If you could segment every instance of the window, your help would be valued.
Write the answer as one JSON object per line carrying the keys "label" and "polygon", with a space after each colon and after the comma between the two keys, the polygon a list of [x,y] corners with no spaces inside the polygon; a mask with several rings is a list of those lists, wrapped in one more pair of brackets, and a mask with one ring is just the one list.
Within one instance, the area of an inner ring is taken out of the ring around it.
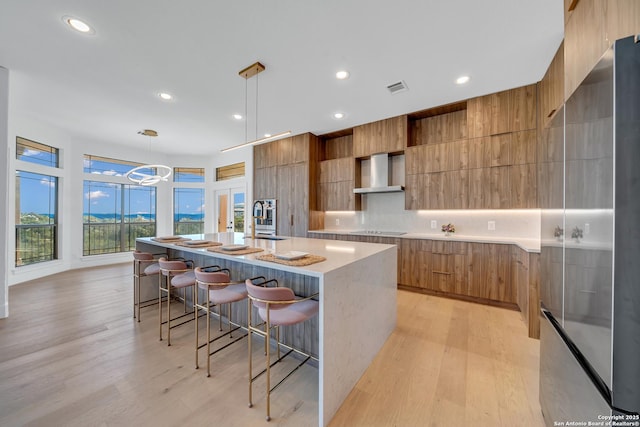
{"label": "window", "polygon": [[174,234],[178,235],[187,234],[202,234],[204,231],[204,189],[198,188],[174,188]]}
{"label": "window", "polygon": [[[84,172],[97,175],[118,176],[123,176],[130,170],[135,167],[142,166],[142,164],[134,162],[84,154]],[[144,170],[140,172],[147,173]],[[151,175],[151,171],[148,171]]]}
{"label": "window", "polygon": [[174,170],[174,182],[185,182],[202,183],[205,181],[204,176],[204,168],[187,168],[175,167]]}
{"label": "window", "polygon": [[16,241],[15,266],[22,266],[57,259],[57,177],[17,170],[16,175]]}
{"label": "window", "polygon": [[216,168],[216,181],[226,180],[235,178],[244,177],[245,175],[245,163],[243,162],[233,164],[224,166]]}
{"label": "window", "polygon": [[19,137],[16,137],[16,158],[19,160],[57,168],[59,165],[59,150],[53,147]]}
{"label": "window", "polygon": [[156,236],[156,187],[92,181],[85,180],[83,194],[84,201],[83,228],[83,255],[92,255],[130,251],[135,249],[135,238],[144,237]]}

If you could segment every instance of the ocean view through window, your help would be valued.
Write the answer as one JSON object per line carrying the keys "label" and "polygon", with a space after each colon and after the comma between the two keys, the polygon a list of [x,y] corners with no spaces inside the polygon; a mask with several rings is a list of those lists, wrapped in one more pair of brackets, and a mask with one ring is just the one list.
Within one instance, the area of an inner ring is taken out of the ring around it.
{"label": "ocean view through window", "polygon": [[83,192],[84,203],[83,218],[83,256],[131,251],[135,249],[135,239],[139,237],[150,237],[156,235],[156,188],[151,186],[142,186],[85,180]]}
{"label": "ocean view through window", "polygon": [[204,231],[204,189],[200,188],[174,188],[174,235],[195,234],[202,234]]}

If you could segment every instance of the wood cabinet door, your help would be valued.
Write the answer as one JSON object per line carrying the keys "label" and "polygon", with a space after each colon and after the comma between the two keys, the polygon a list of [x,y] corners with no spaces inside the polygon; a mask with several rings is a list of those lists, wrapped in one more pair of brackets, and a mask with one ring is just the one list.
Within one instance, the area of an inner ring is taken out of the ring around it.
{"label": "wood cabinet door", "polygon": [[508,207],[513,208],[534,208],[538,206],[537,193],[537,166],[534,164],[525,164],[519,165],[509,166],[509,179],[510,199],[508,203]]}
{"label": "wood cabinet door", "polygon": [[536,163],[537,157],[537,131],[535,129],[523,131],[513,133],[511,139],[510,164],[515,165],[528,164],[532,164]]}
{"label": "wood cabinet door", "polygon": [[511,249],[511,245],[495,244],[491,244],[469,243],[469,250],[467,254],[468,266],[469,293],[471,296],[503,302],[516,303],[516,291],[511,278],[511,264],[512,258]]}
{"label": "wood cabinet door", "polygon": [[275,154],[277,158],[277,165],[287,165],[309,161],[309,156],[310,134],[306,133],[303,134],[281,139],[272,143],[275,147]]}
{"label": "wood cabinet door", "polygon": [[278,151],[278,145],[279,141],[272,142],[253,146],[254,164],[254,169],[270,167],[278,165],[279,156]]}
{"label": "wood cabinet door", "polygon": [[491,135],[492,113],[492,100],[491,95],[488,95],[470,99],[467,102],[467,125],[468,129],[467,134],[469,138],[477,138]]}
{"label": "wood cabinet door", "polygon": [[539,90],[539,100],[542,125],[544,128],[549,120],[562,105],[564,101],[564,42],[562,42],[540,83]]}
{"label": "wood cabinet door", "polygon": [[510,166],[503,166],[501,167],[471,169],[469,171],[469,208],[476,209],[493,209],[508,208],[510,203],[509,170]]}
{"label": "wood cabinet door", "polygon": [[537,108],[537,92],[536,85],[534,84],[513,89],[509,91],[509,122],[507,131],[512,132],[534,129],[536,128]]}
{"label": "wood cabinet door", "polygon": [[291,218],[293,214],[293,207],[294,189],[292,177],[292,170],[291,166],[278,166],[277,169],[277,225],[277,235],[292,236],[292,223]]}
{"label": "wood cabinet door", "polygon": [[516,292],[514,287],[510,280],[511,276],[510,271],[511,266],[510,245],[494,244],[484,244],[483,251],[483,256],[485,259],[485,277],[487,285],[481,291],[481,297],[498,301],[516,303]]}
{"label": "wood cabinet door", "polygon": [[278,226],[277,233],[281,235],[297,237],[305,237],[308,230],[308,218],[307,214],[308,198],[308,175],[308,164],[300,163],[291,165],[279,166],[277,170],[278,199],[277,203],[277,220]]}
{"label": "wood cabinet door", "polygon": [[400,270],[398,279],[401,284],[414,287],[423,288],[428,288],[430,283],[432,266],[431,261],[431,249],[432,241],[428,240],[424,240],[400,239],[400,249],[399,254],[400,258],[398,263]]}
{"label": "wood cabinet door", "polygon": [[353,131],[353,149],[354,157],[365,157],[373,154],[402,152],[407,145],[408,131],[408,120],[406,115],[405,115],[356,126]]}
{"label": "wood cabinet door", "polygon": [[262,199],[277,198],[276,173],[276,166],[260,168],[254,170],[254,178],[253,195],[254,199]]}

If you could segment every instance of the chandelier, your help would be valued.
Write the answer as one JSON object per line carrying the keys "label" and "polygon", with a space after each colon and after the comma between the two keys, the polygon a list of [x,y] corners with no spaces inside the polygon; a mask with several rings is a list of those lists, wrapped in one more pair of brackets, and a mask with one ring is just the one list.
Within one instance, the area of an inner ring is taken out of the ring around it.
{"label": "chandelier", "polygon": [[[172,171],[171,167],[159,164],[146,164],[134,168],[128,171],[125,176],[128,180],[136,184],[144,186],[148,186],[156,184],[159,182],[166,182],[171,175]],[[149,137],[149,151],[151,151],[151,145],[150,141],[152,137],[157,137],[158,135],[157,131],[149,129],[142,130],[137,133]]]}

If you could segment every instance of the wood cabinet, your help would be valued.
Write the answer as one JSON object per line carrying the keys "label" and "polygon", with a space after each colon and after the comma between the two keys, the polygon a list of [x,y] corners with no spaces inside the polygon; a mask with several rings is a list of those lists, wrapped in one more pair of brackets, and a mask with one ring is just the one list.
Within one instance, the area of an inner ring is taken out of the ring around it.
{"label": "wood cabinet", "polygon": [[356,171],[357,173],[356,162],[352,155],[353,148],[352,135],[342,135],[338,136],[321,137],[320,148],[322,160],[319,164],[319,171],[317,201],[319,211],[352,211],[361,209],[361,195],[353,193],[353,189],[357,187]]}
{"label": "wood cabinet", "polygon": [[529,208],[537,208],[537,172],[536,161],[537,157],[536,130],[531,130],[523,131],[469,140],[469,208],[480,209]]}
{"label": "wood cabinet", "polygon": [[636,0],[580,0],[571,14],[565,25],[564,54],[565,70],[564,99],[568,99],[581,82],[596,64],[600,58],[615,40],[640,33],[640,3]]}
{"label": "wood cabinet", "polygon": [[468,244],[465,242],[450,242],[434,240],[432,244],[431,262],[432,264],[431,279],[429,289],[436,291],[461,295],[468,295],[469,291],[467,272],[467,262],[466,253]]}
{"label": "wood cabinet", "polygon": [[562,105],[564,101],[564,41],[558,49],[553,59],[539,85],[539,101],[541,121],[541,128],[545,127],[550,119]]}
{"label": "wood cabinet", "polygon": [[469,138],[477,138],[505,133],[532,129],[536,129],[536,111],[537,107],[536,84],[521,87],[467,100],[467,120],[468,130],[467,134]]}
{"label": "wood cabinet", "polygon": [[399,269],[399,283],[412,287],[428,289],[432,268],[431,262],[432,240],[416,239],[401,239],[400,244],[400,253],[398,265]]}
{"label": "wood cabinet", "polygon": [[[518,307],[529,330],[529,337],[539,338],[539,319],[540,285],[539,281],[540,255],[528,252],[515,245],[505,244],[476,243],[441,240],[401,238],[331,233],[318,233],[310,232],[308,237],[330,240],[342,240],[375,243],[394,244],[398,246],[398,283],[400,287],[438,295],[457,297],[481,303],[495,304],[513,308]],[[597,262],[590,261],[594,265],[601,265]]]}
{"label": "wood cabinet", "polygon": [[309,169],[307,163],[294,163],[296,164],[278,166],[277,171],[277,232],[279,235],[290,236],[305,237],[308,229],[308,210],[309,212],[308,188],[300,184],[308,181]]}
{"label": "wood cabinet", "polygon": [[322,211],[351,210],[360,210],[360,198],[352,192],[356,185],[355,174],[355,162],[352,157],[336,159],[327,160],[320,162],[320,174],[318,186],[318,209]]}
{"label": "wood cabinet", "polygon": [[277,179],[276,174],[277,170],[277,166],[269,166],[271,167],[256,168],[254,171],[254,176],[253,197],[255,200],[260,199],[268,199],[277,198],[277,184],[276,186]]}
{"label": "wood cabinet", "polygon": [[254,172],[253,195],[254,199],[273,198],[277,199],[277,233],[282,235],[305,237],[309,226],[312,212],[316,210],[317,176],[316,171],[318,151],[318,141],[315,135],[307,133],[264,144],[254,146]]}
{"label": "wood cabinet", "polygon": [[461,108],[457,111],[445,112],[438,114],[434,114],[440,112],[437,108],[424,113],[428,117],[421,118],[419,113],[417,117],[410,119],[408,147],[423,145],[434,144],[459,140],[467,138],[467,121],[466,102],[452,106],[452,108]]}
{"label": "wood cabinet", "polygon": [[407,144],[408,136],[408,120],[406,115],[400,116],[365,124],[353,128],[353,156],[357,158],[364,157],[379,153],[397,153],[402,152]]}
{"label": "wood cabinet", "polygon": [[[405,209],[494,209],[537,208],[537,123],[537,85],[529,85],[469,100],[464,105],[465,109],[410,121],[411,145],[405,151]],[[465,121],[460,118],[466,113],[467,139],[446,140],[466,133],[449,130],[452,122],[459,126]]]}
{"label": "wood cabinet", "polygon": [[466,209],[468,206],[469,179],[467,170],[453,170],[455,171],[440,172],[425,174],[407,175],[405,183],[405,209]]}
{"label": "wood cabinet", "polygon": [[517,303],[516,297],[517,293],[515,286],[511,279],[511,245],[497,244],[469,243],[468,266],[469,264],[469,294],[475,297],[509,303]]}

